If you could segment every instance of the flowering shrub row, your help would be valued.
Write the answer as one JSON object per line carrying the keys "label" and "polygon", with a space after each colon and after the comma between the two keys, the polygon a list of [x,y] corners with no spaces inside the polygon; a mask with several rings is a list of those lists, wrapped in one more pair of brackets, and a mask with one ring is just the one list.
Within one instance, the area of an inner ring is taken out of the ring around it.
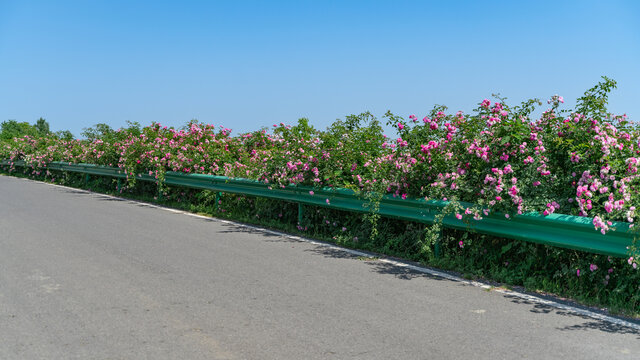
{"label": "flowering shrub row", "polygon": [[614,81],[605,79],[580,98],[574,110],[560,110],[563,98],[555,95],[547,103],[551,106],[536,119],[530,119],[538,100],[530,100],[512,109],[500,98],[495,102],[483,100],[473,114],[448,114],[445,107],[437,107],[421,119],[412,114],[407,119],[388,113],[384,116],[388,124],[397,130],[398,138],[387,138],[379,121],[370,114],[353,115],[334,123],[325,131],[317,131],[303,118],[294,127],[282,124],[233,137],[230,129],[194,122],[179,131],[156,123],[143,128],[136,126],[102,133],[94,139],[69,141],[50,137],[24,137],[5,143],[0,150],[0,157],[13,160],[25,160],[40,169],[49,161],[81,162],[120,167],[128,174],[154,174],[161,182],[166,171],[211,174],[260,180],[278,186],[301,184],[319,187],[341,187],[392,194],[396,196],[456,200],[473,203],[477,206],[460,210],[455,216],[479,220],[493,210],[509,216],[534,211],[547,215],[555,212],[593,218],[594,228],[606,234],[613,221],[635,222],[640,199],[638,193],[640,156],[639,127],[625,117],[606,112],[607,95],[615,85]]}

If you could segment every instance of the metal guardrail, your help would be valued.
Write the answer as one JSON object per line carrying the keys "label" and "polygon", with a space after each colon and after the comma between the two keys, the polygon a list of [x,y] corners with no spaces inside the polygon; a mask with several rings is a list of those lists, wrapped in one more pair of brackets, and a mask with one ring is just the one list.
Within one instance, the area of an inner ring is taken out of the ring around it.
{"label": "metal guardrail", "polygon": [[[443,227],[460,230],[473,231],[484,234],[594,253],[626,258],[635,235],[626,222],[616,222],[609,226],[615,230],[604,235],[594,229],[591,218],[559,214],[543,215],[534,213],[513,216],[508,220],[503,214],[493,213],[480,220],[467,219],[459,220],[452,214],[444,216],[442,223]],[[370,201],[350,189],[315,188],[291,185],[283,188],[257,181],[245,179],[238,179],[209,175],[166,172],[164,183],[170,185],[283,200],[299,204],[299,220],[302,220],[303,205],[310,205],[363,213],[370,212]],[[449,203],[445,201],[414,199],[406,199],[385,195],[380,200],[378,213],[382,216],[429,224],[433,224],[437,215],[442,213]],[[45,165],[49,170],[67,171],[95,175],[115,177],[119,179],[127,178],[123,171],[117,168],[88,164],[72,164],[61,162],[52,162]],[[155,176],[145,175],[137,175],[138,180],[157,182]],[[15,161],[13,166],[27,166],[24,162]],[[6,166],[12,164],[5,160],[0,165]],[[465,208],[473,204],[461,203]]]}

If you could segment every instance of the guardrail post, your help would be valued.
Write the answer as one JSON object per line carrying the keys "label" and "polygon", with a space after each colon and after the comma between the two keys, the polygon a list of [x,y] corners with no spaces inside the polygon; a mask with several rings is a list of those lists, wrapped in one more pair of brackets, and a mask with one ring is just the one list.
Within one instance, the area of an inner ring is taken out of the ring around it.
{"label": "guardrail post", "polygon": [[302,226],[303,222],[304,210],[304,206],[302,203],[298,203],[298,225],[301,226]]}
{"label": "guardrail post", "polygon": [[215,195],[215,206],[214,208],[217,212],[218,210],[220,205],[221,197],[222,193],[220,192],[216,192]]}
{"label": "guardrail post", "polygon": [[441,248],[441,244],[443,236],[443,233],[442,228],[441,228],[438,233],[438,236],[435,242],[434,247],[435,258],[440,258],[442,254],[440,253],[442,252]]}
{"label": "guardrail post", "polygon": [[89,178],[89,174],[88,173],[86,174],[85,175],[84,181],[85,187],[88,187]]}
{"label": "guardrail post", "polygon": [[162,201],[162,188],[160,184],[161,183],[158,183],[157,198],[158,201]]}

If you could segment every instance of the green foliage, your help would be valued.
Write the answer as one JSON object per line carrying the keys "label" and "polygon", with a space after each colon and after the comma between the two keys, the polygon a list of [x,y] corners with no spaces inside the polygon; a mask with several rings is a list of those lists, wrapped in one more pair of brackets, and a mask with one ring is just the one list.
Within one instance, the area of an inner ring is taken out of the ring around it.
{"label": "green foliage", "polygon": [[617,87],[617,82],[605,76],[602,76],[603,80],[593,87],[585,92],[583,96],[577,99],[576,112],[581,114],[588,118],[593,118],[599,120],[603,119],[607,117],[607,110],[608,96],[611,91]]}
{"label": "green foliage", "polygon": [[309,124],[309,120],[306,118],[299,118],[297,124],[291,127],[283,126],[278,127],[274,130],[274,134],[279,135],[288,140],[302,140],[306,139],[308,140],[317,137],[318,132],[313,126]]}
{"label": "green foliage", "polygon": [[17,138],[28,136],[35,137],[39,135],[38,128],[37,130],[35,126],[31,125],[27,122],[19,122],[15,120],[8,120],[0,124],[0,140],[7,141]]}
{"label": "green foliage", "polygon": [[62,130],[54,133],[54,134],[57,138],[68,142],[74,140],[75,137],[74,136],[69,130]]}
{"label": "green foliage", "polygon": [[49,126],[49,124],[44,118],[40,117],[36,122],[34,126],[38,134],[38,136],[49,136],[51,133]]}
{"label": "green foliage", "polygon": [[41,117],[32,125],[26,122],[18,122],[15,120],[10,120],[0,123],[0,141],[10,141],[16,138],[23,138],[26,136],[33,138],[54,138],[67,141],[72,141],[74,138],[73,134],[68,130],[58,131],[54,133],[50,129],[50,125],[45,119]]}
{"label": "green foliage", "polygon": [[365,112],[358,115],[349,115],[344,120],[336,120],[327,130],[320,133],[319,138],[322,144],[322,155],[330,157],[332,153],[340,154],[340,156],[331,157],[331,167],[321,167],[320,171],[325,174],[327,182],[357,190],[364,187],[364,184],[357,179],[370,179],[376,176],[385,176],[382,172],[374,174],[374,168],[370,166],[370,159],[380,156],[384,150],[382,145],[386,139],[380,122],[369,112]]}
{"label": "green foliage", "polygon": [[114,138],[115,131],[107,124],[103,123],[99,123],[89,128],[84,128],[81,135],[89,141],[92,142],[99,139],[104,141],[106,140],[110,140]]}

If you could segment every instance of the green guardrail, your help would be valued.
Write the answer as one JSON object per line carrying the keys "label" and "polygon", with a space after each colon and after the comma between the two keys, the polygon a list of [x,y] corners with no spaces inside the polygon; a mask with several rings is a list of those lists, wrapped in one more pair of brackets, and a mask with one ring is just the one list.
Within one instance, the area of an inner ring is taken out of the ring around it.
{"label": "green guardrail", "polygon": [[[627,257],[635,235],[627,222],[615,222],[609,227],[616,229],[604,235],[594,229],[591,218],[559,214],[544,215],[533,213],[513,216],[509,219],[498,213],[493,213],[479,220],[467,219],[459,220],[452,214],[444,216],[441,224],[447,228],[470,231],[501,237],[619,257]],[[370,201],[350,189],[315,188],[293,185],[282,187],[252,180],[200,174],[187,174],[169,171],[165,175],[165,184],[207,190],[283,200],[299,204],[299,221],[301,223],[305,205],[310,205],[363,213],[370,212]],[[385,195],[380,200],[377,212],[382,216],[429,224],[433,224],[437,215],[442,213],[449,202],[445,201],[414,199],[406,199]],[[53,170],[75,172],[90,175],[108,176],[123,179],[128,177],[121,169],[89,164],[73,164],[61,162],[50,162],[44,167]],[[23,167],[28,165],[22,161],[9,162],[5,159],[0,165]],[[138,180],[157,182],[156,177],[144,174],[135,176]],[[460,203],[466,208],[473,204]]]}

